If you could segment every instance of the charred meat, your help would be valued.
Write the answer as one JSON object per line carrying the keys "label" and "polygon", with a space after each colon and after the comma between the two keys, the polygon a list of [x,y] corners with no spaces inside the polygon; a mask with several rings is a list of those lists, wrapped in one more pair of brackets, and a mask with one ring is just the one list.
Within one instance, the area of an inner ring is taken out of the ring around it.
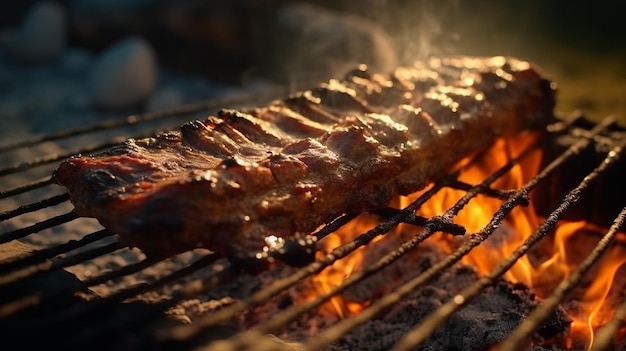
{"label": "charred meat", "polygon": [[496,137],[544,126],[551,121],[555,100],[554,86],[531,63],[513,58],[448,57],[428,59],[386,74],[371,73],[364,67],[354,70],[341,80],[331,80],[311,90],[298,93],[262,107],[238,110],[223,110],[205,120],[186,123],[179,130],[163,133],[152,138],[132,140],[95,155],[74,157],[62,163],[53,176],[55,182],[66,187],[78,214],[98,219],[102,225],[117,233],[126,245],[140,248],[149,254],[170,255],[200,247],[207,248],[235,260],[247,260],[264,247],[268,237],[296,237],[305,235],[340,215],[384,208],[394,197],[415,192],[446,173],[462,158],[486,148]]}

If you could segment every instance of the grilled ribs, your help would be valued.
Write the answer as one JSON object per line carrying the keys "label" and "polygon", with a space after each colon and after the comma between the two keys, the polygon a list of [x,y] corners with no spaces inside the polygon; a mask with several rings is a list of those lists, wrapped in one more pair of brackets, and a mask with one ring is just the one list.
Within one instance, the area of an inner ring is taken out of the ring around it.
{"label": "grilled ribs", "polygon": [[528,62],[512,58],[447,57],[428,59],[386,74],[372,73],[363,65],[349,73],[341,80],[332,79],[311,90],[298,93],[262,107],[238,110],[224,109],[203,121],[192,121],[181,126],[180,130],[162,133],[152,138],[133,140],[91,156],[77,156],[64,161],[52,175],[55,182],[66,187],[78,214],[98,219],[103,226],[117,233],[125,244],[142,249],[146,254],[169,255],[200,247],[209,249],[236,261],[247,260],[264,248],[268,237],[299,237],[345,213],[357,213],[386,207],[394,197],[415,192],[446,173],[463,157],[488,147],[495,137],[544,126],[551,121],[555,100],[555,86]]}

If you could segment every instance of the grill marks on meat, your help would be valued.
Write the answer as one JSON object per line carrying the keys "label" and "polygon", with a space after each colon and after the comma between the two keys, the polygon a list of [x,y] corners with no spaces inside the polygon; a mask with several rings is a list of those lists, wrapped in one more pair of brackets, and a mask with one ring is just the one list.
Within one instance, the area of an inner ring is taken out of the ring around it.
{"label": "grill marks on meat", "polygon": [[304,235],[344,213],[355,213],[385,207],[394,197],[419,190],[435,178],[444,174],[462,158],[489,145],[496,136],[544,125],[550,121],[554,104],[554,92],[550,83],[526,62],[510,58],[477,58],[453,57],[432,59],[397,69],[388,75],[370,73],[362,67],[350,73],[342,80],[332,80],[314,89],[296,94],[263,107],[244,110],[224,110],[202,121],[192,121],[173,131],[142,140],[131,140],[97,155],[73,157],[61,164],[54,174],[55,181],[68,189],[77,212],[82,216],[95,217],[106,227],[118,233],[125,243],[142,249],[149,254],[169,255],[202,246],[236,260],[247,260],[262,249],[268,236],[286,237]]}

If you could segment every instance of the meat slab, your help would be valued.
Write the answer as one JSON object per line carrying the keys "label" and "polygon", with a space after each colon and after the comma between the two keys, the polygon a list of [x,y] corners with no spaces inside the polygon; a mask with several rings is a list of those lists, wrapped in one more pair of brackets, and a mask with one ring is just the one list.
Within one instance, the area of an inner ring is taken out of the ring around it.
{"label": "meat slab", "polygon": [[133,140],[91,156],[77,156],[64,161],[52,175],[55,182],[66,187],[78,215],[97,218],[103,226],[117,233],[125,244],[155,255],[170,255],[200,247],[209,249],[228,257],[235,262],[250,259],[267,245],[269,238],[301,237],[341,215],[383,208],[395,197],[415,192],[446,173],[460,160],[489,146],[495,137],[546,126],[552,120],[556,88],[531,63],[509,57],[447,57],[428,59],[386,74],[372,73],[363,65],[340,80],[332,79],[311,90],[300,92],[262,107],[237,110],[224,109],[203,121],[192,121],[181,126],[179,130],[163,133],[152,138]]}

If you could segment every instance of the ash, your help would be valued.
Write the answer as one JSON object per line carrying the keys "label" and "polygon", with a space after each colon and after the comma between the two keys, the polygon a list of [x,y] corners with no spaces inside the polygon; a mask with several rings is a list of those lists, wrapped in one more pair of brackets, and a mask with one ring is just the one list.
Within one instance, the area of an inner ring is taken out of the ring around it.
{"label": "ash", "polygon": [[[501,280],[476,298],[464,308],[457,312],[430,337],[424,346],[414,348],[418,350],[479,350],[502,341],[525,317],[538,302],[526,287]],[[408,296],[382,316],[363,325],[344,337],[335,345],[328,347],[328,351],[351,350],[387,350],[409,332],[411,328],[447,301],[451,299],[466,286],[464,282],[477,280],[478,276],[471,268],[459,266],[443,274],[438,280]],[[565,313],[560,309],[538,333],[549,336],[566,331],[569,322]],[[539,344],[542,338],[537,334]],[[542,350],[539,347],[532,350]]]}
{"label": "ash", "polygon": [[[445,323],[422,345],[414,350],[483,350],[503,340],[527,315],[540,301],[525,285],[512,283],[501,279],[455,314]],[[324,351],[361,350],[368,351],[388,350],[427,316],[477,280],[479,276],[472,267],[459,263],[444,272],[423,287],[419,288],[389,310],[353,330],[335,343],[325,347]],[[444,253],[434,244],[426,241],[411,253],[345,291],[342,297],[346,302],[367,305],[376,301],[379,297],[389,293],[408,280],[420,274],[444,257]],[[254,276],[242,276],[198,299],[187,301],[168,312],[185,323],[193,323],[196,319],[204,317],[227,305],[267,286],[277,279],[293,274],[296,268],[281,266],[273,270]],[[228,327],[228,336],[260,323],[282,310],[298,304],[317,292],[311,279],[305,279],[295,286],[281,293],[269,301],[242,314],[238,320]],[[272,338],[276,338],[298,349],[298,343],[310,337],[314,338],[316,331],[326,329],[339,320],[329,304],[303,316],[273,333]],[[535,332],[529,351],[562,350],[552,345],[568,332],[571,321],[563,309],[558,308],[544,326]],[[366,248],[364,265],[370,264],[408,238],[409,233],[396,236],[392,236]]]}
{"label": "ash", "polygon": [[[480,350],[502,341],[526,316],[539,302],[526,285],[512,283],[501,279],[448,319],[423,345],[414,350]],[[365,350],[370,351],[387,350],[430,314],[480,277],[473,268],[462,264],[457,264],[424,287],[413,292],[387,312],[353,330],[334,345],[327,347],[326,351],[355,350]],[[411,272],[406,279],[416,276],[434,264],[443,257],[443,253],[435,246],[426,242],[418,251],[405,260],[401,260],[365,281],[351,292],[353,299],[363,298],[375,286],[395,286],[389,279],[395,279],[400,272]],[[529,350],[544,350],[540,345],[548,339],[552,339],[568,331],[570,321],[563,309],[558,309],[548,321],[535,334],[534,345]],[[378,292],[385,295],[387,290]],[[549,350],[556,350],[553,346]]]}

